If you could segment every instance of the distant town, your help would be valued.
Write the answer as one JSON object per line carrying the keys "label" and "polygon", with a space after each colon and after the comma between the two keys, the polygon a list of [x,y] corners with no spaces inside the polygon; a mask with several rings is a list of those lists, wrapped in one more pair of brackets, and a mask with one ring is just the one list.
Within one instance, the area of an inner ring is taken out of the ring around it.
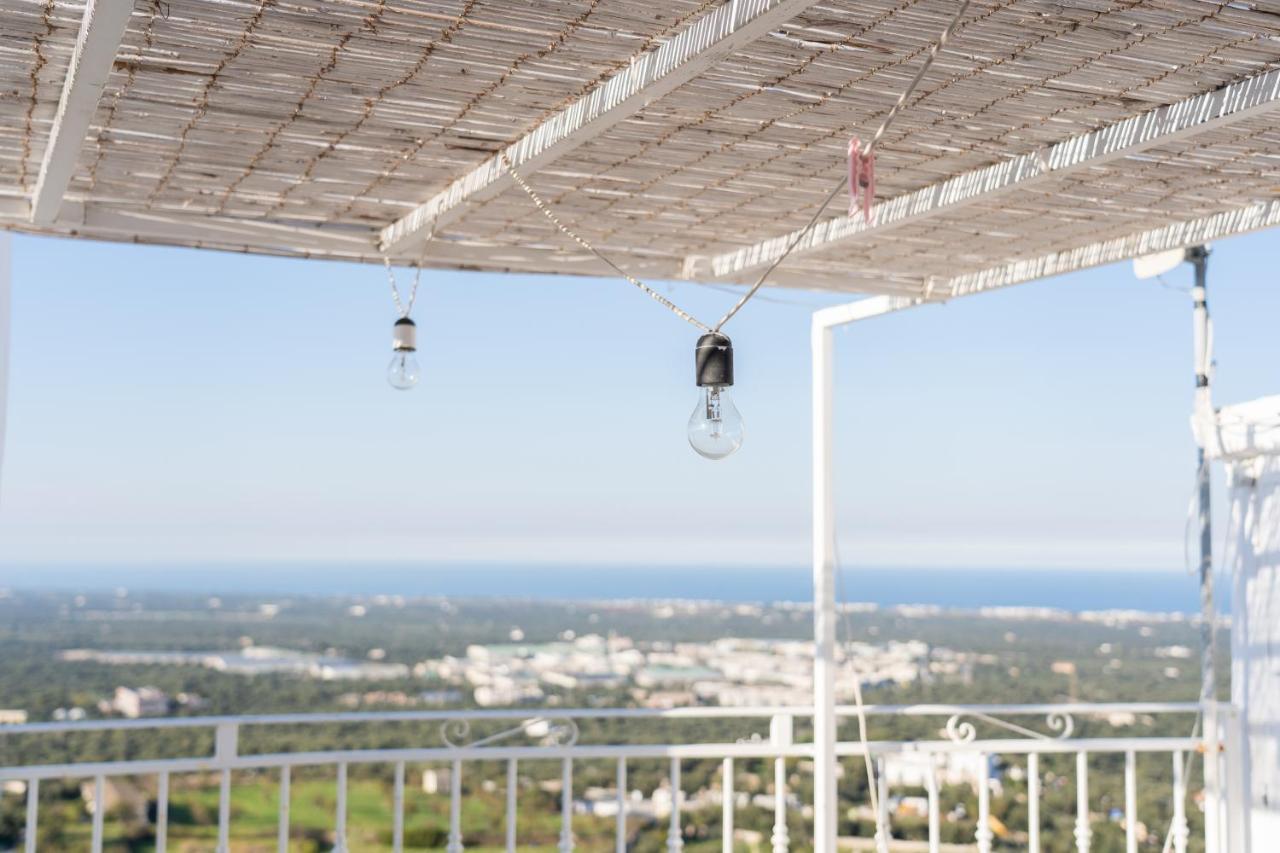
{"label": "distant town", "polygon": [[[387,661],[387,649],[373,646],[358,660],[335,651],[307,652],[255,643],[249,636],[239,637],[237,650],[162,651],[74,648],[57,652],[57,661],[118,667],[196,667],[235,676],[287,675],[329,682],[383,682],[411,680],[425,689],[352,691],[339,695],[339,704],[348,707],[474,706],[501,707],[555,703],[562,692],[622,691],[637,707],[666,708],[694,705],[747,706],[802,706],[811,702],[812,641],[734,636],[704,641],[638,640],[617,634],[561,632],[553,639],[530,642],[519,625],[507,629],[506,642],[468,644],[463,654],[448,654],[411,663]],[[974,667],[998,665],[998,655],[927,644],[923,640],[846,641],[836,681],[838,702],[853,702],[855,681],[865,688],[973,682]],[[1072,622],[1138,628],[1139,636],[1150,637],[1152,624],[1185,622],[1181,615],[1111,611],[1076,614],[1045,608],[998,607],[981,610],[978,617],[1001,622]],[[99,713],[135,717],[202,709],[204,702],[199,695],[181,693],[171,696],[153,685],[123,686],[97,703]],[[658,620],[695,616],[701,611],[731,607],[737,616],[762,619],[773,609],[760,605],[681,602],[636,604]],[[939,617],[944,611],[936,607],[904,606],[884,609],[898,617],[919,620]],[[1154,656],[1174,661],[1192,657],[1191,649],[1183,645],[1158,646]],[[258,604],[257,616],[271,621],[282,612],[278,604]],[[83,719],[84,708],[58,708],[54,719]],[[1055,660],[1049,671],[1074,677],[1075,663]],[[367,604],[349,605],[346,616],[358,620],[369,613]],[[872,605],[850,605],[845,610],[865,614],[880,610]],[[403,607],[403,602],[380,596],[375,605]],[[1177,679],[1181,669],[1170,664],[1163,674]],[[1110,654],[1112,644],[1101,644],[1098,654]],[[221,599],[210,599],[213,610],[221,606]]]}

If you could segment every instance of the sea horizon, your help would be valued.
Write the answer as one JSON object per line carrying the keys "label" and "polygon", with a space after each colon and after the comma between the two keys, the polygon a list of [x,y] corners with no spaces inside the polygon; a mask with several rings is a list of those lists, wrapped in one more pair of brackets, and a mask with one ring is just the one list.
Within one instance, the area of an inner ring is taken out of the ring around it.
{"label": "sea horizon", "polygon": [[[400,595],[408,597],[496,598],[559,601],[592,600],[700,600],[734,602],[811,601],[812,589],[809,567],[788,568],[665,566],[617,566],[472,563],[364,563],[236,562],[213,564],[189,563],[0,565],[0,587],[25,590],[84,592],[125,588],[133,591],[255,595],[340,596]],[[840,601],[888,606],[921,605],[970,610],[986,607],[1040,607],[1067,611],[1124,610],[1189,614],[1200,612],[1198,579],[1181,571],[1144,570],[886,567],[845,567]],[[1227,611],[1227,588],[1218,591],[1219,610]]]}

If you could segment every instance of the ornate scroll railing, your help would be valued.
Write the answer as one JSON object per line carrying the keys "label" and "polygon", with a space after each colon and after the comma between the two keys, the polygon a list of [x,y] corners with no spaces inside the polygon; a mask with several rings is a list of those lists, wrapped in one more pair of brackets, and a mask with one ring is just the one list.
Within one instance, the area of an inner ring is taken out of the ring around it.
{"label": "ornate scroll railing", "polygon": [[[40,819],[40,782],[59,779],[88,780],[96,803],[103,803],[105,781],[117,777],[151,777],[156,781],[155,850],[165,851],[170,832],[170,791],[176,777],[213,774],[218,781],[217,850],[229,852],[232,836],[231,796],[236,774],[248,771],[278,773],[280,797],[277,809],[279,850],[286,850],[291,836],[290,789],[295,768],[333,767],[336,789],[333,824],[334,849],[346,851],[349,768],[355,765],[389,765],[392,771],[391,848],[405,850],[405,765],[423,762],[445,763],[450,769],[448,781],[448,851],[458,853],[468,844],[462,821],[465,777],[505,791],[505,845],[512,852],[519,847],[519,777],[521,761],[559,762],[559,851],[575,850],[575,765],[582,762],[613,762],[615,847],[624,852],[629,844],[628,768],[639,762],[666,761],[671,807],[664,819],[668,852],[677,853],[684,847],[683,817],[691,805],[682,785],[682,772],[705,760],[718,763],[720,829],[725,851],[731,851],[741,801],[734,791],[740,761],[773,763],[772,830],[767,839],[773,853],[785,853],[790,848],[795,804],[788,774],[813,755],[812,744],[796,739],[796,722],[807,724],[810,708],[582,709],[540,714],[523,711],[344,713],[27,724],[0,728],[3,739],[100,731],[124,732],[181,728],[214,731],[212,754],[151,759],[0,766],[0,780],[26,783],[25,850],[35,851]],[[886,806],[892,791],[885,768],[897,755],[924,758],[929,850],[938,852],[941,842],[940,761],[957,754],[977,756],[977,817],[973,840],[979,853],[990,853],[995,841],[991,816],[992,758],[999,756],[1025,766],[1027,788],[1025,850],[1041,850],[1041,758],[1073,755],[1076,807],[1074,841],[1078,853],[1089,853],[1096,818],[1090,807],[1089,778],[1091,756],[1123,756],[1126,850],[1137,851],[1137,757],[1163,753],[1172,764],[1170,847],[1179,853],[1188,849],[1188,756],[1203,742],[1190,733],[1199,706],[1187,703],[1128,703],[1102,705],[867,706],[866,713],[872,720],[907,719],[930,721],[937,738],[871,741],[866,750],[878,768],[880,823],[888,840],[894,835],[894,817]],[[385,727],[389,722],[435,726],[437,743],[410,747],[247,753],[241,749],[241,731],[247,727],[308,727],[328,725]],[[682,720],[721,720],[744,731],[743,736],[721,742],[584,743],[583,726],[589,720],[673,728]],[[1186,735],[1131,737],[1074,736],[1081,721],[1117,714],[1175,716]],[[97,853],[104,847],[104,808],[93,809],[90,848]],[[836,749],[841,758],[862,760],[863,745],[845,740]],[[1209,801],[1222,810],[1232,806],[1226,792],[1206,792]],[[1207,839],[1209,853],[1226,849],[1219,840]],[[839,708],[842,717],[852,716],[854,708]],[[759,729],[768,721],[767,738]]]}

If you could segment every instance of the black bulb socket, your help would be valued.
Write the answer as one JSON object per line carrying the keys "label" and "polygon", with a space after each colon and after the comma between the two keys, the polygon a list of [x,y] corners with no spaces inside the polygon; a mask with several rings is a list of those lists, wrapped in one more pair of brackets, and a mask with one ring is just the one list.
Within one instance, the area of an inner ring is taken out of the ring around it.
{"label": "black bulb socket", "polygon": [[726,336],[715,332],[702,335],[695,346],[695,366],[696,382],[698,387],[726,387],[734,385],[733,360],[733,350],[731,340]]}

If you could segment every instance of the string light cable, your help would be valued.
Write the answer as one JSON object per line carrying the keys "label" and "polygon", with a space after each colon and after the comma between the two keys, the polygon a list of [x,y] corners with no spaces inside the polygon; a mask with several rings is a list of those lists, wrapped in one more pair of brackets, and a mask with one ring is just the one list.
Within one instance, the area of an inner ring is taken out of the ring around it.
{"label": "string light cable", "polygon": [[[936,42],[932,44],[921,66],[885,116],[876,132],[865,147],[853,139],[850,144],[850,169],[825,196],[803,228],[795,232],[782,251],[763,271],[755,281],[714,325],[708,325],[627,271],[559,217],[518,170],[505,149],[499,152],[500,162],[537,209],[561,232],[623,279],[683,320],[703,332],[695,348],[695,372],[700,398],[689,420],[688,437],[691,445],[700,455],[713,460],[726,458],[742,446],[743,432],[741,417],[727,395],[732,382],[732,342],[721,330],[757,293],[816,225],[831,202],[849,185],[854,197],[862,193],[866,219],[871,220],[870,204],[874,194],[874,149],[915,91],[969,8],[971,0],[963,0]],[[393,279],[391,287],[399,305],[399,298]]]}
{"label": "string light cable", "polygon": [[415,263],[415,272],[408,300],[407,305],[402,304],[400,292],[390,258],[384,255],[383,259],[391,293],[399,317],[408,318],[412,312],[418,293],[421,276],[421,266]]}

